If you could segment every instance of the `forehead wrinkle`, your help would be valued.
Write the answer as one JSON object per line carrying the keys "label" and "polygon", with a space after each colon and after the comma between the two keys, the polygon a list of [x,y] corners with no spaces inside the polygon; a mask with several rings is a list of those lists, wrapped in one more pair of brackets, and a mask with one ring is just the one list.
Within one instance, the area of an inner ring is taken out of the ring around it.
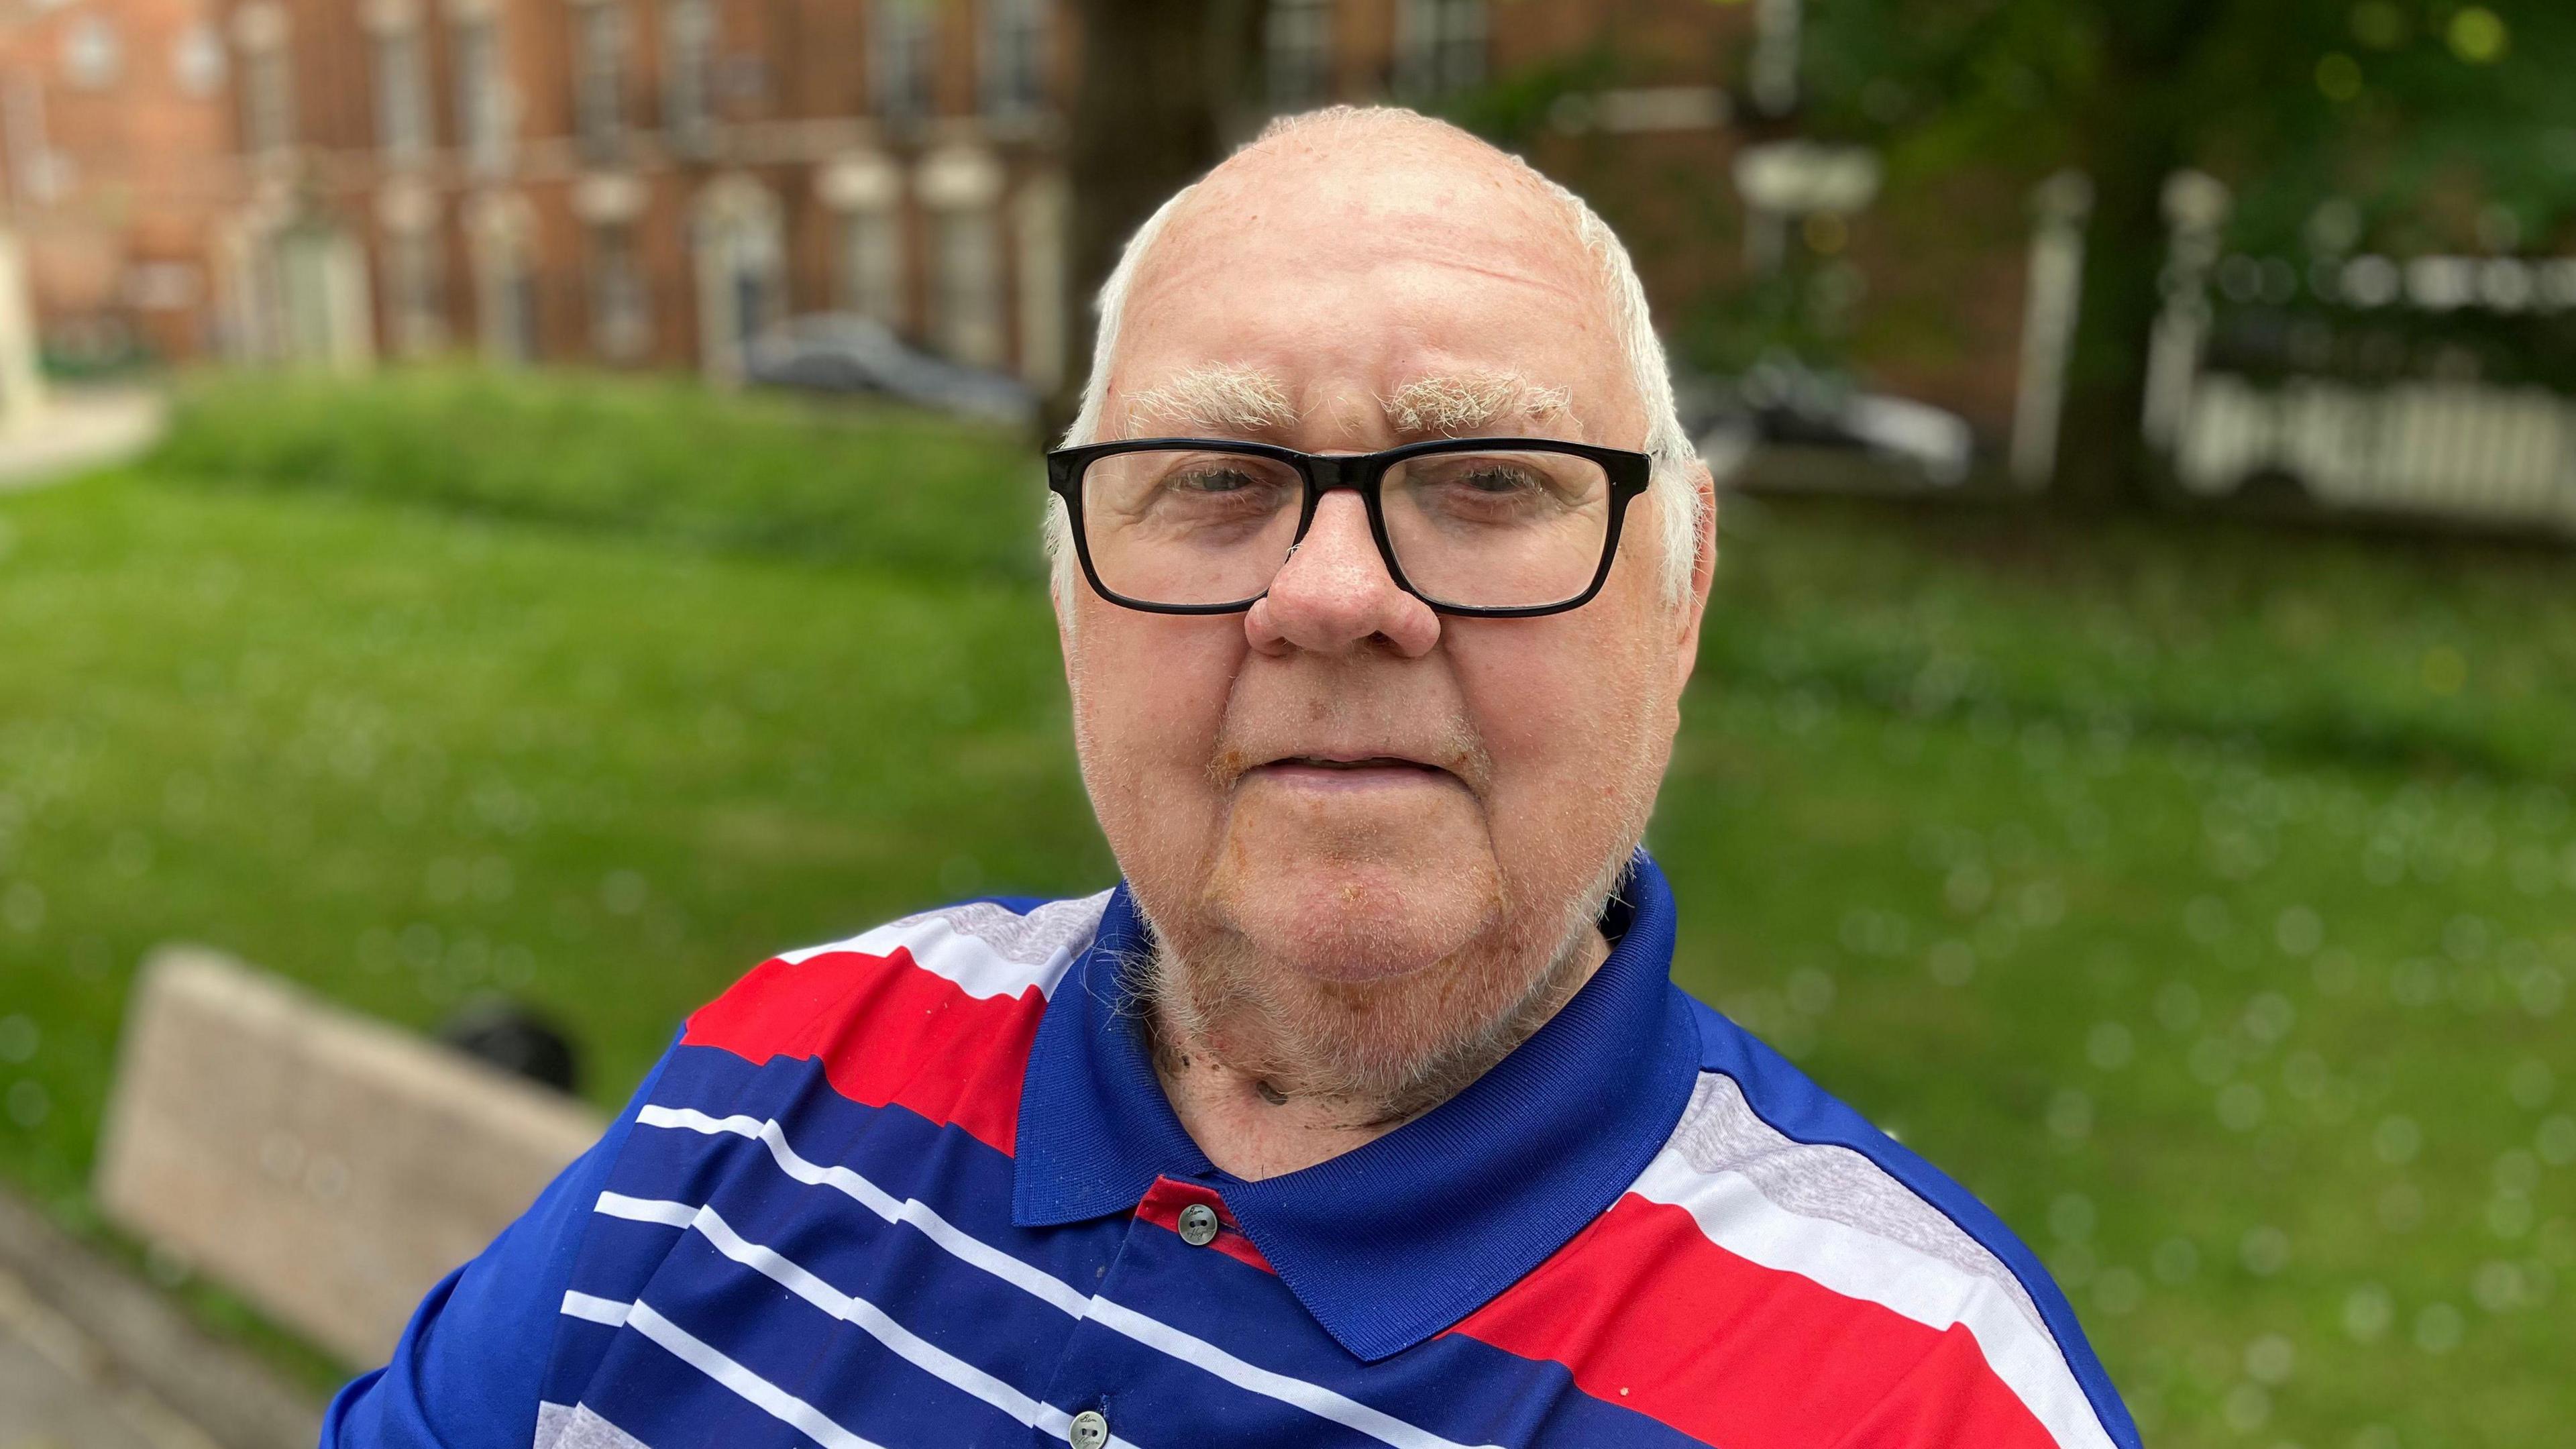
{"label": "forehead wrinkle", "polygon": [[1454,436],[1490,431],[1505,420],[1518,419],[1535,425],[1574,421],[1579,436],[1581,429],[1572,411],[1570,390],[1564,387],[1543,387],[1514,371],[1482,370],[1464,372],[1426,373],[1407,380],[1379,400],[1389,425],[1400,434]]}
{"label": "forehead wrinkle", "polygon": [[1302,416],[1282,380],[1268,370],[1236,365],[1201,365],[1183,369],[1128,397],[1125,412],[1131,425],[1150,419],[1167,431],[1246,436],[1283,433],[1293,430]]}

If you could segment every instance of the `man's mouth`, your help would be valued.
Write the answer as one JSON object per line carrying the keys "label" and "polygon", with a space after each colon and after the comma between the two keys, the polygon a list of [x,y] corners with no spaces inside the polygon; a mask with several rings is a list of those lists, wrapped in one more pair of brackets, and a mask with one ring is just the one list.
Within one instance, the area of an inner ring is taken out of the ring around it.
{"label": "man's mouth", "polygon": [[1281,756],[1255,768],[1252,773],[1284,784],[1323,788],[1387,785],[1454,779],[1450,771],[1423,761],[1401,756],[1330,753]]}

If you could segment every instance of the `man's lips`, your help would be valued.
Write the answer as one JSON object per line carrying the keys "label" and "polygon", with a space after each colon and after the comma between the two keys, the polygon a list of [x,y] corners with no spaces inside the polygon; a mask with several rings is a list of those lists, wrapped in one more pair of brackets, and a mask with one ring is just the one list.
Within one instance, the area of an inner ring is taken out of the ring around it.
{"label": "man's lips", "polygon": [[1303,754],[1278,757],[1256,767],[1247,774],[1289,785],[1313,788],[1349,788],[1437,781],[1455,781],[1455,775],[1440,766],[1403,756],[1342,754]]}

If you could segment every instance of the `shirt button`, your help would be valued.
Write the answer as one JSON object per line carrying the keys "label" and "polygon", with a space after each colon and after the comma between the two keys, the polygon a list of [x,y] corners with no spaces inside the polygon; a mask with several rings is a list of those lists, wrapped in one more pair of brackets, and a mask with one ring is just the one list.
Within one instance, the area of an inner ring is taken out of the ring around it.
{"label": "shirt button", "polygon": [[1193,1246],[1206,1246],[1218,1236],[1219,1221],[1213,1209],[1203,1203],[1192,1203],[1179,1213],[1178,1224],[1179,1234],[1185,1242]]}
{"label": "shirt button", "polygon": [[1069,1426],[1068,1436],[1071,1449],[1102,1449],[1109,1441],[1109,1429],[1104,1415],[1094,1410],[1087,1410],[1072,1416]]}

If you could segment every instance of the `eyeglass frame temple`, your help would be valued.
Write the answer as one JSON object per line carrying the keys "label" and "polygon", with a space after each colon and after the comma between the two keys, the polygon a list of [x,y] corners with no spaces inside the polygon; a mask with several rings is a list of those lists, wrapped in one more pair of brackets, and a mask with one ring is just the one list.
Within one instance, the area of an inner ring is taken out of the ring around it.
{"label": "eyeglass frame temple", "polygon": [[[1296,467],[1304,484],[1299,520],[1282,568],[1306,536],[1323,495],[1341,488],[1359,492],[1382,563],[1395,586],[1435,612],[1452,617],[1527,618],[1572,611],[1591,602],[1604,586],[1616,559],[1627,507],[1654,482],[1651,454],[1555,439],[1483,438],[1436,439],[1365,454],[1313,454],[1269,444],[1245,441],[1159,436],[1055,449],[1046,454],[1049,491],[1064,501],[1077,558],[1088,585],[1105,601],[1131,610],[1169,615],[1206,616],[1246,612],[1269,591],[1232,603],[1195,605],[1148,603],[1106,588],[1091,557],[1079,486],[1088,467],[1099,459],[1129,453],[1210,450],[1264,457]],[[1406,577],[1387,532],[1382,501],[1382,480],[1397,464],[1418,456],[1499,450],[1552,452],[1585,458],[1603,467],[1611,488],[1611,505],[1601,557],[1586,588],[1567,600],[1543,605],[1494,607],[1445,604],[1425,594]]]}

